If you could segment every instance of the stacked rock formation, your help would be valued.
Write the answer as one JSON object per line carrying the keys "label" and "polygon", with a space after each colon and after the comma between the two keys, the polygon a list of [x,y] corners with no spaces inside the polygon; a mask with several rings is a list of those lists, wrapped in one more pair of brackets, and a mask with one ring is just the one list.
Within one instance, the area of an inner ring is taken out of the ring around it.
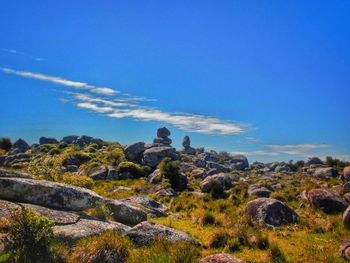
{"label": "stacked rock formation", "polygon": [[182,144],[184,148],[183,153],[188,154],[195,154],[196,152],[196,150],[190,146],[191,142],[189,136],[185,136],[183,139],[183,140]]}
{"label": "stacked rock formation", "polygon": [[166,146],[170,146],[172,142],[172,141],[169,137],[171,133],[170,132],[166,127],[162,127],[157,130],[157,139],[156,137],[153,141],[154,144],[160,144]]}

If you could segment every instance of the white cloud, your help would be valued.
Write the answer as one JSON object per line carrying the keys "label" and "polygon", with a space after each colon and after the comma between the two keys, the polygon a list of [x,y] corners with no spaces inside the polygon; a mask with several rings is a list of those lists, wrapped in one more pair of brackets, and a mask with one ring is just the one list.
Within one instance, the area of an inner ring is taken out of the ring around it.
{"label": "white cloud", "polygon": [[91,85],[87,83],[75,81],[67,80],[59,77],[51,76],[39,73],[28,72],[24,71],[19,71],[8,68],[0,68],[2,71],[8,74],[13,74],[24,77],[40,80],[46,81],[60,85],[61,85],[78,89],[85,89],[97,94],[104,95],[114,95],[118,93],[118,91],[110,88],[101,87],[97,87],[93,85]]}
{"label": "white cloud", "polygon": [[332,145],[326,144],[284,144],[286,145],[280,144],[273,144],[271,145],[266,145],[270,150],[274,152],[292,155],[307,155],[311,154],[316,151],[321,149],[330,147]]}
{"label": "white cloud", "polygon": [[113,108],[109,107],[104,107],[98,106],[92,103],[86,102],[82,102],[77,104],[78,107],[94,111],[100,113],[105,113],[112,112],[113,110]]}
{"label": "white cloud", "polygon": [[44,59],[39,57],[33,56],[27,53],[19,51],[12,49],[1,49],[1,51],[12,54],[19,55],[32,59],[36,61],[43,61]]}

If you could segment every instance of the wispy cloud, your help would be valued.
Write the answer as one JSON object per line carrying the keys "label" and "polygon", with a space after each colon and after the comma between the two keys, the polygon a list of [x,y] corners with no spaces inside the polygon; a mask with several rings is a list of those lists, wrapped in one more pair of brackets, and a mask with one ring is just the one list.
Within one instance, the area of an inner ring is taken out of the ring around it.
{"label": "wispy cloud", "polygon": [[313,153],[318,150],[330,147],[332,145],[326,144],[276,144],[272,144],[270,145],[266,145],[272,152],[283,153],[281,154],[298,155],[308,155]]}
{"label": "wispy cloud", "polygon": [[1,51],[7,53],[17,55],[23,56],[34,60],[39,62],[44,60],[43,58],[30,55],[30,54],[20,51],[12,49],[1,49]]}
{"label": "wispy cloud", "polygon": [[[95,86],[87,83],[69,80],[59,77],[25,71],[20,71],[7,68],[0,68],[5,73],[49,82],[60,85],[82,90],[79,92],[65,92],[73,98],[74,104],[78,107],[113,118],[130,118],[141,121],[155,121],[172,125],[180,129],[188,131],[206,134],[229,135],[235,135],[243,133],[251,127],[248,125],[220,119],[215,117],[197,114],[179,112],[164,112],[157,108],[142,104],[147,101],[156,101],[156,100],[133,96],[129,94],[123,94],[115,89]],[[96,95],[105,96],[104,99]]]}
{"label": "wispy cloud", "polygon": [[114,89],[103,87],[98,87],[87,83],[69,80],[58,77],[43,74],[39,73],[35,73],[31,72],[14,70],[9,68],[0,68],[2,71],[8,74],[13,74],[24,77],[50,82],[56,84],[74,88],[77,89],[85,89],[97,94],[110,96],[118,93],[118,91]]}

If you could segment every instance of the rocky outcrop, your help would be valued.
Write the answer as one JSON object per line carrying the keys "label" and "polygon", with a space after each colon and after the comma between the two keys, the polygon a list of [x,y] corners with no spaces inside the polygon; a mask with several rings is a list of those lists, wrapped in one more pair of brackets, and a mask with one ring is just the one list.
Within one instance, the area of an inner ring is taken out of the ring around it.
{"label": "rocky outcrop", "polygon": [[133,226],[139,223],[147,220],[147,214],[141,209],[133,205],[117,200],[109,199],[105,199],[105,202],[107,206],[111,209],[113,219],[118,222],[131,226]]}
{"label": "rocky outcrop", "polygon": [[30,160],[30,156],[28,154],[24,153],[16,153],[18,154],[14,154],[6,156],[5,156],[2,162],[2,165],[5,166],[10,166],[17,163],[29,162]]}
{"label": "rocky outcrop", "polygon": [[245,213],[253,219],[258,225],[266,227],[277,227],[296,222],[298,216],[294,211],[281,201],[275,199],[269,198],[259,198],[249,202],[248,203],[245,209]]}
{"label": "rocky outcrop", "polygon": [[245,263],[245,261],[241,260],[236,257],[229,254],[223,253],[219,253],[221,254],[216,254],[208,256],[200,260],[200,263]]}
{"label": "rocky outcrop", "polygon": [[106,178],[108,174],[108,170],[106,166],[97,166],[99,167],[94,167],[89,170],[88,172],[88,176],[94,180],[101,180],[106,179]]}
{"label": "rocky outcrop", "polygon": [[164,157],[169,157],[173,159],[178,159],[178,156],[174,148],[165,146],[161,146],[163,147],[153,147],[148,149],[144,151],[142,160],[143,164],[150,166],[152,168],[156,167],[161,161]]}
{"label": "rocky outcrop", "polygon": [[195,149],[191,147],[191,142],[189,136],[185,136],[183,139],[183,140],[182,144],[184,148],[182,152],[185,154],[193,155],[197,152],[196,151]]}
{"label": "rocky outcrop", "polygon": [[170,132],[166,127],[162,127],[157,130],[157,139],[156,137],[153,141],[154,144],[160,144],[164,146],[170,146],[172,142],[172,141],[169,137],[171,133]]}
{"label": "rocky outcrop", "polygon": [[64,138],[60,141],[68,144],[71,144],[75,142],[75,141],[80,137],[75,135],[72,135],[68,136],[62,137]]}
{"label": "rocky outcrop", "polygon": [[59,143],[57,139],[50,137],[40,137],[39,142],[40,145],[47,144],[57,144]]}
{"label": "rocky outcrop", "polygon": [[233,170],[241,170],[241,171],[245,170],[249,168],[249,163],[247,157],[243,155],[235,155],[230,158],[231,168]]}
{"label": "rocky outcrop", "polygon": [[328,214],[343,212],[347,207],[347,203],[343,200],[342,200],[338,194],[330,190],[324,189],[313,189],[306,193],[306,195],[308,200],[312,206],[318,209],[322,210],[326,213],[330,213]]}
{"label": "rocky outcrop", "polygon": [[198,243],[194,239],[184,232],[151,222],[142,222],[132,228],[126,232],[126,236],[130,238],[133,243],[138,246],[145,246],[150,244],[158,238],[162,238],[171,242],[186,241],[198,245]]}
{"label": "rocky outcrop", "polygon": [[12,147],[9,153],[7,154],[11,155],[21,153],[23,153],[30,149],[30,145],[25,141],[22,139],[18,139],[12,146]]}
{"label": "rocky outcrop", "polygon": [[33,178],[30,174],[13,171],[10,171],[2,169],[0,169],[0,177],[6,177],[23,178],[31,179]]}
{"label": "rocky outcrop", "polygon": [[139,142],[132,144],[127,147],[124,152],[125,152],[125,155],[128,160],[134,162],[139,162],[142,158],[142,154],[145,150],[145,143],[143,142]]}
{"label": "rocky outcrop", "polygon": [[0,180],[0,198],[2,199],[20,202],[30,203],[49,207],[63,209],[81,211],[90,208],[96,207],[103,203],[103,198],[98,195],[94,192],[81,187],[77,187],[59,183],[50,182],[42,180],[38,180],[18,178],[8,178],[2,177]]}
{"label": "rocky outcrop", "polygon": [[307,173],[318,178],[335,178],[339,176],[339,175],[336,169],[332,167],[321,167],[312,169],[311,170],[310,172],[308,168],[308,172]]}

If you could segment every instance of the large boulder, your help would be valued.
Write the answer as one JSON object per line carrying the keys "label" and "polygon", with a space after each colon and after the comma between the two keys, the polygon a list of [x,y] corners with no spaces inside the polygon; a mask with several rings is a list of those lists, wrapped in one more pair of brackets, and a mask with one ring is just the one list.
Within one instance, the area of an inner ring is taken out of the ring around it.
{"label": "large boulder", "polygon": [[344,168],[343,172],[342,179],[344,183],[349,182],[350,182],[350,166],[348,166]]}
{"label": "large boulder", "polygon": [[24,153],[16,153],[18,154],[14,154],[6,156],[3,162],[3,166],[9,166],[18,163],[29,162],[30,160],[30,156],[28,154]]}
{"label": "large boulder", "polygon": [[347,203],[343,200],[342,200],[338,194],[330,190],[324,189],[313,189],[306,193],[306,195],[308,200],[313,207],[323,210],[326,213],[331,213],[329,214],[343,212],[347,207]]}
{"label": "large boulder", "polygon": [[147,220],[147,214],[141,209],[129,203],[117,200],[109,199],[105,199],[105,202],[107,206],[111,209],[113,219],[118,222],[131,226],[133,226],[139,223]]}
{"label": "large boulder", "polygon": [[30,145],[25,141],[22,139],[18,139],[12,146],[11,151],[10,149],[9,155],[19,153],[23,153],[30,149]]}
{"label": "large boulder", "polygon": [[55,237],[59,240],[72,244],[81,239],[87,237],[101,234],[107,231],[115,231],[121,234],[124,234],[131,228],[127,226],[120,223],[114,222],[96,220],[91,218],[82,218],[74,224],[58,225],[54,226],[53,230]]}
{"label": "large boulder", "polygon": [[40,145],[47,144],[57,144],[59,143],[57,139],[50,137],[42,137],[39,139],[39,143]]}
{"label": "large boulder", "polygon": [[245,263],[245,261],[241,260],[234,256],[229,254],[223,253],[219,253],[221,254],[216,254],[208,256],[200,260],[200,263]]}
{"label": "large boulder", "polygon": [[275,199],[269,198],[259,198],[249,202],[248,203],[245,209],[245,213],[253,219],[258,225],[266,227],[277,227],[296,222],[298,216],[294,211],[281,201]]}
{"label": "large boulder", "polygon": [[160,138],[165,138],[171,135],[170,130],[165,127],[161,127],[163,128],[159,128],[157,131],[157,137]]}
{"label": "large boulder", "polygon": [[25,173],[13,171],[3,170],[5,169],[0,169],[0,177],[7,177],[24,178],[31,179],[33,178],[32,175]]}
{"label": "large boulder", "polygon": [[134,196],[121,200],[124,202],[128,203],[132,205],[140,208],[146,212],[147,213],[154,217],[162,217],[167,216],[166,210],[167,212],[168,208],[164,206],[160,203],[153,199],[147,196]]}
{"label": "large boulder", "polygon": [[64,138],[60,141],[68,144],[71,144],[79,138],[80,137],[75,135],[72,135],[68,136],[62,137]]}
{"label": "large boulder", "polygon": [[206,192],[207,193],[212,191],[213,187],[217,187],[218,185],[217,186],[218,183],[221,184],[223,189],[226,190],[232,187],[234,183],[234,182],[239,180],[239,176],[231,174],[225,173],[220,173],[213,175],[205,178],[200,185],[200,188],[202,192]]}
{"label": "large boulder", "polygon": [[106,178],[108,174],[108,169],[104,166],[97,166],[99,167],[94,167],[89,170],[88,172],[88,176],[94,180],[101,180],[106,179]]}
{"label": "large boulder", "polygon": [[313,177],[314,176],[318,178],[335,178],[339,176],[339,175],[336,169],[332,167],[322,168],[316,168],[313,173]]}
{"label": "large boulder", "polygon": [[215,169],[219,172],[225,173],[230,171],[231,169],[228,167],[227,167],[224,165],[214,162],[206,162],[206,167],[209,169]]}
{"label": "large boulder", "polygon": [[142,160],[143,164],[147,165],[153,168],[157,166],[161,161],[164,157],[169,157],[173,159],[178,159],[178,155],[176,153],[175,149],[171,147],[164,146],[162,147],[153,147],[148,149],[143,152],[143,156]]}
{"label": "large boulder", "polygon": [[247,157],[243,155],[239,154],[240,155],[235,155],[231,157],[230,162],[231,164],[232,162],[231,168],[235,170],[245,170],[249,168],[249,163]]}
{"label": "large boulder", "polygon": [[26,179],[20,178],[0,178],[0,198],[13,201],[35,204],[55,208],[73,210],[79,211],[96,207],[103,203],[103,198],[92,191],[84,188],[41,180]]}
{"label": "large boulder", "polygon": [[145,143],[143,142],[139,142],[132,144],[127,147],[124,152],[125,152],[126,157],[128,160],[133,162],[140,161],[142,157],[142,154],[145,150]]}
{"label": "large boulder", "polygon": [[308,160],[307,164],[312,165],[322,165],[323,163],[321,159],[317,157],[312,157]]}
{"label": "large boulder", "polygon": [[151,222],[146,221],[139,224],[135,226],[126,232],[126,236],[130,238],[135,245],[140,246],[146,246],[150,244],[159,238],[163,238],[171,242],[187,241],[196,245],[199,243],[197,242],[187,234],[181,231]]}

